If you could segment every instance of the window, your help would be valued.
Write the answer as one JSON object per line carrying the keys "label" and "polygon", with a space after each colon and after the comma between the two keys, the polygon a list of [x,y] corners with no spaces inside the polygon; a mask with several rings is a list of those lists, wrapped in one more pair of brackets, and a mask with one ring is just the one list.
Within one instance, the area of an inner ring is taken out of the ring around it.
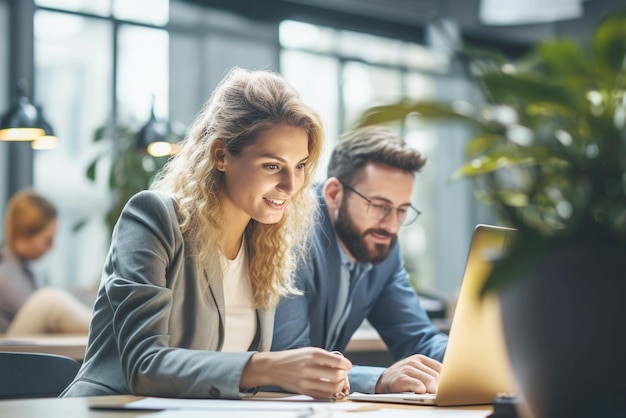
{"label": "window", "polygon": [[[36,102],[42,105],[59,141],[56,149],[34,152],[34,187],[55,202],[59,209],[59,226],[54,249],[40,263],[51,283],[62,286],[89,286],[98,283],[109,242],[109,232],[102,220],[111,199],[105,170],[97,176],[98,182],[94,184],[86,178],[87,167],[97,155],[108,152],[114,144],[109,141],[93,142],[95,130],[114,120],[136,129],[149,119],[151,100],[155,98],[155,111],[159,117],[167,117],[168,103],[168,33],[160,26],[168,22],[169,0],[116,0],[37,0],[38,8],[35,15],[35,64]],[[87,221],[77,232],[73,228],[82,221]]]}
{"label": "window", "polygon": [[[290,21],[278,25],[179,1],[157,0],[36,0],[35,33],[35,101],[42,106],[60,141],[57,149],[35,152],[35,188],[50,196],[60,209],[58,243],[43,265],[55,284],[75,286],[96,284],[108,248],[109,234],[103,220],[110,196],[103,166],[97,184],[88,181],[85,174],[88,165],[99,154],[106,154],[116,145],[109,141],[93,142],[94,131],[112,121],[137,130],[148,119],[152,98],[157,116],[189,123],[227,69],[235,65],[247,68],[278,68],[308,103],[318,109],[324,121],[328,144],[317,179],[323,181],[330,151],[339,134],[352,127],[363,110],[372,105],[407,98],[462,98],[468,95],[466,80],[449,72],[448,58],[421,45],[354,32]],[[400,238],[404,249],[406,265],[418,288],[437,288],[454,295],[460,281],[474,218],[468,202],[473,199],[467,187],[447,185],[445,179],[461,162],[465,135],[456,128],[429,126],[414,121],[398,127],[408,141],[428,157],[428,164],[417,178],[414,203],[424,214],[418,222],[402,230]],[[85,219],[86,225],[76,233],[73,227]]]}
{"label": "window", "polygon": [[[280,64],[281,72],[300,93],[306,101],[320,112],[325,123],[327,146],[317,180],[322,182],[326,176],[326,166],[332,149],[341,133],[352,128],[364,110],[373,105],[393,102],[403,98],[433,98],[435,94],[434,74],[447,72],[447,60],[419,45],[360,33],[332,29],[294,21],[285,21],[280,24],[281,59]],[[414,203],[427,216],[401,230],[400,238],[406,260],[406,266],[415,285],[420,288],[434,287],[434,256],[430,247],[426,245],[432,233],[427,223],[434,221],[432,214],[436,211],[431,196],[433,192],[433,173],[428,166],[417,176]],[[405,134],[406,141],[428,157],[432,154],[434,147],[434,134],[432,129],[412,129]],[[405,131],[403,126],[397,126],[400,131]]]}

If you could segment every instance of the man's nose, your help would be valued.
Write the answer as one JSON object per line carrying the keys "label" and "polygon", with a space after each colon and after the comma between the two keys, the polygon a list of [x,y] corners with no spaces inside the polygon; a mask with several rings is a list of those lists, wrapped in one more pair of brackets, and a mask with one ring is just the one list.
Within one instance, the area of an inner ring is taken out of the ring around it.
{"label": "man's nose", "polygon": [[398,232],[400,228],[401,224],[400,219],[398,216],[398,211],[395,209],[391,209],[379,222],[381,227],[390,233],[394,234]]}

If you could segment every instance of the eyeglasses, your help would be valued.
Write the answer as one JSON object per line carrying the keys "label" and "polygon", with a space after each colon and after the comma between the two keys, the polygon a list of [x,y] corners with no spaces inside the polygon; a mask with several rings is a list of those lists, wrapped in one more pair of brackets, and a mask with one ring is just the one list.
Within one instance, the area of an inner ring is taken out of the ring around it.
{"label": "eyeglasses", "polygon": [[411,205],[405,205],[395,208],[385,203],[372,200],[362,194],[342,181],[340,181],[343,187],[353,192],[363,199],[368,203],[367,211],[367,215],[372,219],[379,221],[385,218],[395,209],[398,224],[404,226],[410,224],[416,220],[422,212]]}

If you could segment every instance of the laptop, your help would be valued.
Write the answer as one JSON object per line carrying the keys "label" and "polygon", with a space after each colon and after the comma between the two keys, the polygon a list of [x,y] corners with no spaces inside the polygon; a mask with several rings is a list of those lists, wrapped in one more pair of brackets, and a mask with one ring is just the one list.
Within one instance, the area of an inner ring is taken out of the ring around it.
{"label": "laptop", "polygon": [[437,393],[433,394],[400,393],[386,394],[374,394],[352,393],[347,398],[354,401],[383,402],[445,406],[485,404],[491,404],[499,393],[514,393],[514,380],[505,345],[500,317],[498,297],[493,294],[488,294],[481,300],[479,295],[483,284],[492,266],[491,262],[503,249],[507,240],[516,230],[502,227],[480,224],[474,230],[459,294],[450,329],[448,342],[443,361]]}

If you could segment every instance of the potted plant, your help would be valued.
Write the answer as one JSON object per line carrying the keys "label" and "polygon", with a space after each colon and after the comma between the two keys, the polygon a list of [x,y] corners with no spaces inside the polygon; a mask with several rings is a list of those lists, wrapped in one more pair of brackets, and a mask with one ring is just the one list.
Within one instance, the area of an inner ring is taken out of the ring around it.
{"label": "potted plant", "polygon": [[547,40],[536,45],[520,60],[510,64],[498,54],[468,48],[463,51],[483,99],[479,105],[403,101],[399,103],[371,108],[363,116],[362,124],[386,123],[412,117],[463,122],[472,126],[474,134],[468,143],[466,164],[453,173],[453,178],[474,178],[480,185],[480,198],[494,204],[504,224],[518,229],[505,254],[495,264],[482,292],[499,291],[506,342],[521,395],[532,414],[537,417],[626,417],[626,308],[626,223],[626,11],[620,11],[604,19],[596,29],[588,45],[565,39]]}
{"label": "potted plant", "polygon": [[[109,147],[95,157],[88,166],[85,175],[90,181],[95,182],[98,175],[98,167],[102,164],[108,164],[108,169],[105,173],[107,177],[107,184],[112,196],[111,203],[104,216],[104,221],[110,233],[111,233],[124,206],[130,197],[142,190],[148,189],[154,177],[167,161],[168,156],[154,156],[146,152],[145,148],[137,146],[137,131],[123,125],[112,126],[108,125],[98,128],[95,132],[93,138],[94,143],[100,144],[107,140],[113,142],[112,152]],[[74,230],[80,230],[87,220],[82,220],[74,226]]]}

